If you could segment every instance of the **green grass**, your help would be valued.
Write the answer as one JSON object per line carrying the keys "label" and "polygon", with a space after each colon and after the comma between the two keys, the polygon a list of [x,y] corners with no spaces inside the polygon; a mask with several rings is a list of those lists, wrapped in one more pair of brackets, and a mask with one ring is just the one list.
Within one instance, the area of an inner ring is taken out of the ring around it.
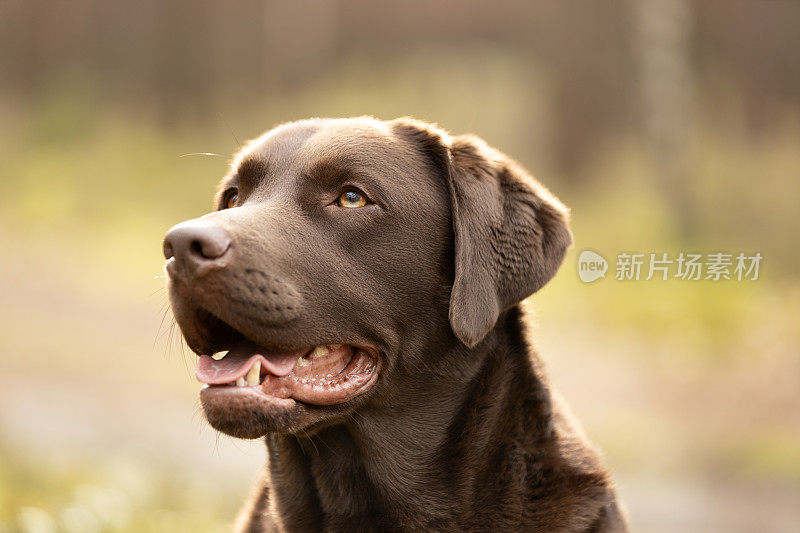
{"label": "green grass", "polygon": [[106,457],[102,461],[88,463],[52,461],[45,457],[32,458],[5,448],[0,451],[0,530],[46,533],[50,531],[79,532],[112,532],[171,533],[177,531],[212,532],[229,531],[242,495],[228,492],[209,493],[201,491],[187,479],[176,477],[171,473],[153,470],[150,466],[121,458],[116,460]]}

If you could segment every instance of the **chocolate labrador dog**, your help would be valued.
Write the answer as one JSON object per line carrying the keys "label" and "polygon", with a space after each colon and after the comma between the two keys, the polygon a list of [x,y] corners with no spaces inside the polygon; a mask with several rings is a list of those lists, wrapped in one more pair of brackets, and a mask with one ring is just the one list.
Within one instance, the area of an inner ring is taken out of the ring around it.
{"label": "chocolate labrador dog", "polygon": [[511,160],[473,136],[451,136],[436,127],[407,118],[390,121],[358,118],[309,120],[283,124],[251,142],[236,156],[216,195],[216,211],[172,227],[163,241],[169,294],[174,315],[190,348],[199,355],[197,378],[205,384],[199,396],[209,425],[236,438],[266,438],[269,465],[237,525],[241,531],[491,531],[603,532],[627,530],[607,470],[566,411],[552,395],[537,355],[527,341],[520,303],[554,276],[571,241],[565,206]]}

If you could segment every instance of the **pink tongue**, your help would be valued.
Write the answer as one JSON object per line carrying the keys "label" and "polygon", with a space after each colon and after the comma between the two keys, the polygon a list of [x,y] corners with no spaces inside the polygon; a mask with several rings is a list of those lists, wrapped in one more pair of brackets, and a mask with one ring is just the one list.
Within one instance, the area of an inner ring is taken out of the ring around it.
{"label": "pink tongue", "polygon": [[290,373],[299,357],[305,354],[305,351],[289,352],[269,352],[255,344],[248,342],[243,342],[234,347],[221,360],[215,360],[209,355],[201,355],[196,370],[196,377],[200,382],[213,385],[229,383],[235,381],[239,378],[245,376],[256,360],[260,358],[262,367],[265,372],[276,376],[285,376]]}

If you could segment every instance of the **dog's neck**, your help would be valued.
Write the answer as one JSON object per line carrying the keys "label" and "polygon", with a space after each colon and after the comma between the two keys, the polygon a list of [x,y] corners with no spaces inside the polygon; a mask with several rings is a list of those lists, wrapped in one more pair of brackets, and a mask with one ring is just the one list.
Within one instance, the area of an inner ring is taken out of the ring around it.
{"label": "dog's neck", "polygon": [[[529,445],[538,447],[551,437],[550,394],[538,368],[538,359],[525,341],[520,309],[511,308],[481,344],[472,351],[454,343],[450,352],[441,356],[473,362],[457,366],[461,374],[448,379],[448,375],[432,375],[422,383],[411,383],[388,401],[360,409],[345,423],[326,428],[307,438],[272,434],[268,438],[271,507],[286,530],[321,529],[365,531],[396,528],[419,529],[432,528],[439,520],[443,525],[458,510],[473,503],[484,481],[481,474],[495,471],[497,462],[506,460],[505,454],[513,451],[494,448],[510,435],[523,441],[542,439]],[[536,422],[537,427],[526,427],[504,413],[521,411],[530,414],[522,419]],[[390,523],[376,523],[377,517],[395,519]],[[292,495],[282,491],[292,486]]]}

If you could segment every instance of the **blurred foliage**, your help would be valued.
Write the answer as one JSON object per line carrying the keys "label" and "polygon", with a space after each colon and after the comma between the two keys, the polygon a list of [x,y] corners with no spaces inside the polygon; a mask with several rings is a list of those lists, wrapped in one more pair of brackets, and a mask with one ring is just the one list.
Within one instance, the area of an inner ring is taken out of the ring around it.
{"label": "blurred foliage", "polygon": [[221,493],[208,493],[170,473],[154,471],[150,466],[123,459],[104,458],[100,462],[67,464],[49,461],[45,456],[34,460],[5,449],[0,449],[0,527],[0,531],[11,530],[27,533],[78,533],[99,531],[108,532],[172,533],[178,531],[216,532],[229,530],[243,494]]}

